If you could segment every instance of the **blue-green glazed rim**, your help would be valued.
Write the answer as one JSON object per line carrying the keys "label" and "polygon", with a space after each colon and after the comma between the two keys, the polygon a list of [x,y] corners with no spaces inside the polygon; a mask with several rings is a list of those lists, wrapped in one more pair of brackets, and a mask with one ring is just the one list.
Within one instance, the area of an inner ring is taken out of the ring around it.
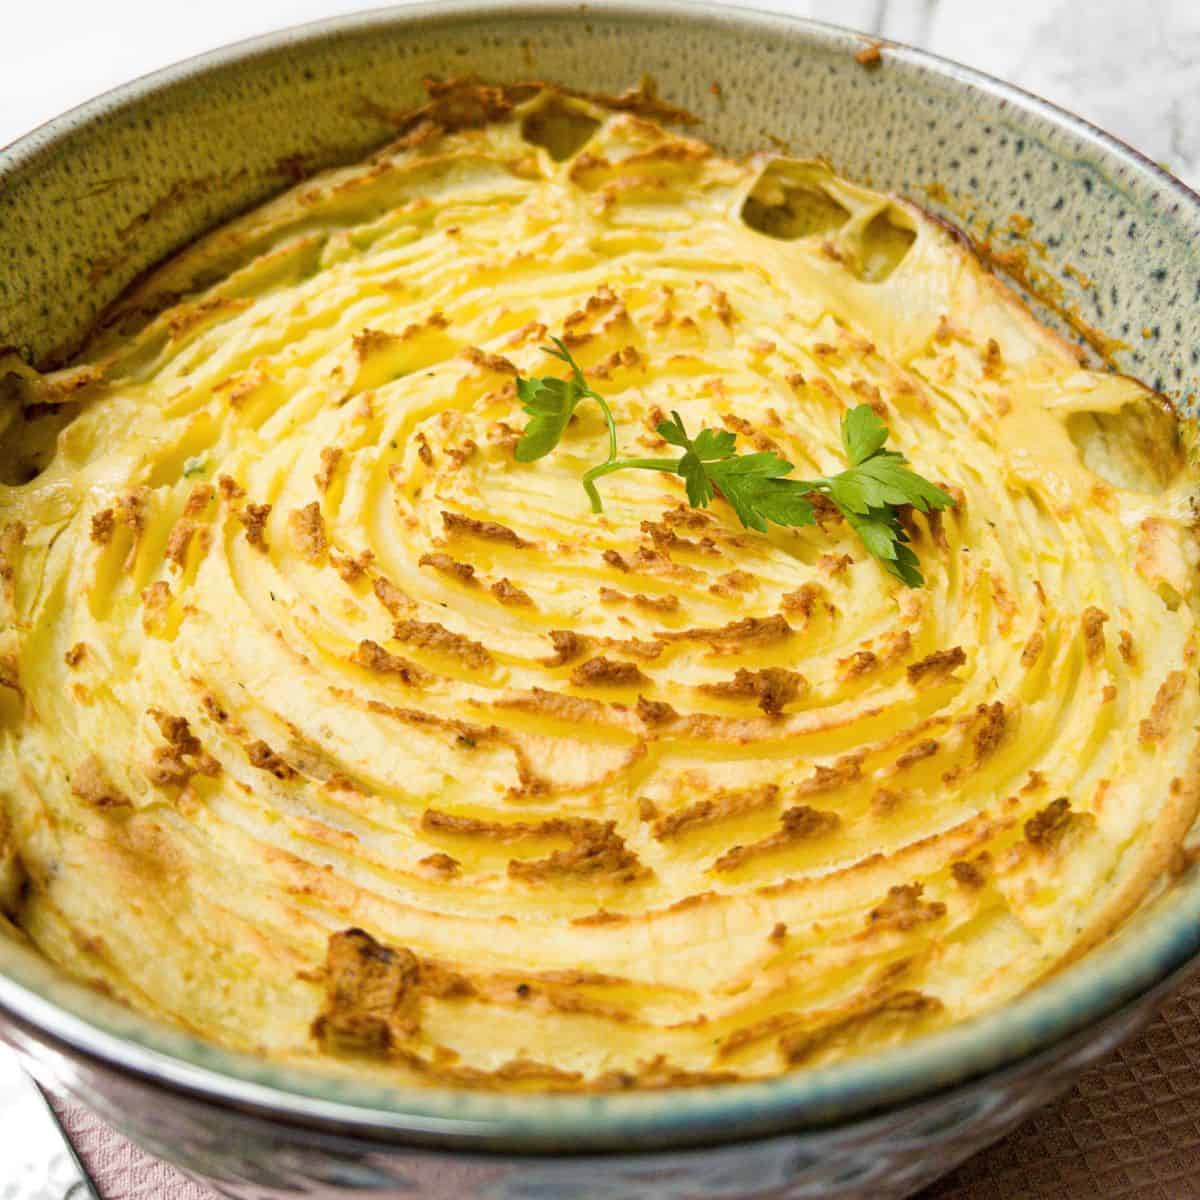
{"label": "blue-green glazed rim", "polygon": [[[226,1050],[138,1014],[69,980],[29,948],[0,939],[0,1015],[69,1053],[167,1089],[224,1107],[370,1138],[492,1150],[563,1152],[695,1144],[827,1126],[922,1097],[1007,1066],[1097,1024],[1177,971],[1200,950],[1200,876],[1193,868],[1166,894],[1137,915],[1109,942],[1024,997],[993,1012],[877,1055],[761,1081],[679,1090],[591,1095],[536,1095],[407,1088],[274,1063]],[[130,83],[61,116],[0,153],[0,188],[69,137],[79,136],[171,87],[224,69],[379,30],[446,28],[486,20],[501,28],[521,22],[657,22],[676,27],[780,39],[780,46],[853,56],[863,37],[831,26],[762,12],[671,0],[649,3],[609,0],[602,7],[526,0],[476,0],[470,3],[422,3],[306,25],[209,53]],[[1162,246],[1200,245],[1200,198],[1152,162],[1092,126],[1008,84],[916,50],[888,45],[883,70],[935,78],[960,95],[964,111],[1013,112],[1016,123],[1062,136],[1082,177],[1105,178],[1114,196],[1126,196]],[[1195,362],[1187,365],[1182,349],[1196,329],[1200,258],[1186,252],[1171,264],[1177,293],[1162,300],[1111,297],[1112,312],[1170,312],[1183,281],[1191,280],[1172,340],[1133,346],[1117,361],[1134,374],[1163,373],[1165,363],[1183,363],[1170,378],[1149,377],[1182,411],[1190,409],[1188,389],[1200,390]],[[1074,293],[1101,326],[1111,298]]]}

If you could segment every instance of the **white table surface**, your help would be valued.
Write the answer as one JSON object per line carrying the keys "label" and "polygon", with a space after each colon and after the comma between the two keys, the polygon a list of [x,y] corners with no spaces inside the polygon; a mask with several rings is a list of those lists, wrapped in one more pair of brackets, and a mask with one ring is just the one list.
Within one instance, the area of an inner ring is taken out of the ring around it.
{"label": "white table surface", "polygon": [[[1020,84],[1110,130],[1196,186],[1200,186],[1200,6],[1200,0],[1007,0],[986,4],[978,0],[755,0],[753,7],[819,18],[920,46]],[[182,3],[135,0],[0,0],[5,35],[0,41],[0,146],[66,109],[117,84],[196,53],[280,27],[364,8],[360,0],[186,0]]]}

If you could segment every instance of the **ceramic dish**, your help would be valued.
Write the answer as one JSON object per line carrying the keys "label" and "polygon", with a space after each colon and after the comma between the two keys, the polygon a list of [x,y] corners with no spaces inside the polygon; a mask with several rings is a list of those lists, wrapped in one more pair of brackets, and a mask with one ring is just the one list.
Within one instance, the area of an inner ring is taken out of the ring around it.
{"label": "ceramic dish", "polygon": [[[474,3],[411,6],[302,28],[220,51],[141,80],[66,115],[0,153],[0,340],[42,365],[61,356],[134,277],[181,243],[316,167],[353,157],[388,137],[388,115],[418,102],[422,76],[475,72],[486,78],[541,77],[614,92],[651,73],[663,94],[702,116],[705,136],[736,153],[780,137],[796,155],[825,154],[843,174],[909,195],[989,241],[996,259],[1038,284],[1055,309],[1122,368],[1167,393],[1184,413],[1199,380],[1200,197],[1106,135],[1010,87],[915,51],[885,45],[876,64],[860,36],[795,20],[698,4]],[[882,1055],[760,1083],[662,1093],[559,1097],[401,1089],[282,1067],[220,1050],[77,988],[24,948],[0,940],[0,1026],[42,1080],[69,1090],[135,1140],[234,1196],[667,1197],[907,1196],[1068,1087],[1081,1071],[1142,1025],[1188,970],[1200,944],[1200,880],[1193,871],[1164,899],[1142,912],[1105,946],[1014,1005]]]}

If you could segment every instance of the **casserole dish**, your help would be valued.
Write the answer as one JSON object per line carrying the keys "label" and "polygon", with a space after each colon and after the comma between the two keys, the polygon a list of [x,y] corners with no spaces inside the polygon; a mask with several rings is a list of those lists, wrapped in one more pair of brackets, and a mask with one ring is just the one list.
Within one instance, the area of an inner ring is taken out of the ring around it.
{"label": "casserole dish", "polygon": [[[545,5],[498,15],[486,6],[371,16],[299,33],[184,68],[18,145],[6,169],[5,340],[41,363],[65,353],[101,307],[162,253],[310,168],[361,150],[387,133],[389,114],[414,102],[417,79],[470,65],[488,78],[524,71],[614,91],[628,81],[630,63],[655,75],[664,93],[700,112],[711,135],[736,151],[773,134],[803,153],[826,152],[843,171],[910,194],[970,198],[979,230],[994,239],[1010,268],[1028,266],[1004,244],[1003,228],[1032,224],[1076,283],[1048,293],[1064,316],[1128,369],[1164,390],[1186,393],[1188,322],[1175,314],[1190,281],[1192,200],[1164,176],[1027,98],[906,52],[886,51],[882,69],[856,60],[861,38],[761,17],[620,5],[590,15]],[[1160,988],[1194,953],[1195,884],[1187,880],[1096,955],[1010,1008],[884,1056],[766,1084],[699,1089],[686,1095],[560,1099],[407,1092],[249,1062],[153,1025],[67,984],[19,947],[5,946],[3,1002],[17,1046],[36,1054],[41,1072],[82,1095],[134,1137],[236,1195],[385,1193],[406,1187],[432,1194],[772,1195],[906,1193],[1017,1120],[1148,1015]],[[1104,340],[1094,324],[1115,335],[1148,330],[1138,353]],[[794,76],[796,90],[778,96],[780,72]],[[239,117],[245,140],[227,136]]]}

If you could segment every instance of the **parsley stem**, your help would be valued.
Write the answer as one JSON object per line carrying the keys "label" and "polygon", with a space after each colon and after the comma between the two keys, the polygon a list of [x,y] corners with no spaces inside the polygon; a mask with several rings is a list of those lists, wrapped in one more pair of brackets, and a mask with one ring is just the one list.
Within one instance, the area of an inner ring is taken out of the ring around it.
{"label": "parsley stem", "polygon": [[618,451],[618,443],[616,426],[614,417],[608,402],[588,387],[587,394],[598,403],[604,415],[608,431],[609,441],[609,454],[605,464],[616,462]]}
{"label": "parsley stem", "polygon": [[594,480],[615,471],[625,469],[642,469],[670,473],[677,473],[678,460],[668,459],[636,458],[630,459],[615,459],[615,445],[614,456],[607,461],[588,470],[582,478],[582,482],[591,502],[592,511],[599,514],[602,510],[602,502],[598,491],[595,486]]}

